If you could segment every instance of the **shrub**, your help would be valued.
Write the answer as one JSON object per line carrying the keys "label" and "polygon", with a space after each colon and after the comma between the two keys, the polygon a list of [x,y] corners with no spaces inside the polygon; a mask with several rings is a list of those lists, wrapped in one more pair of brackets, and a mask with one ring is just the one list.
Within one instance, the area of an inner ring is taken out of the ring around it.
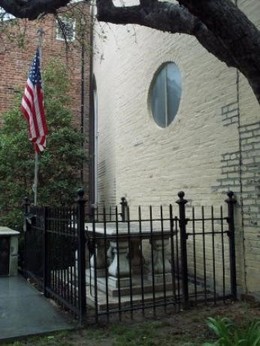
{"label": "shrub", "polygon": [[250,322],[247,326],[243,327],[238,327],[234,325],[232,321],[227,318],[213,318],[209,317],[207,323],[208,327],[215,333],[218,338],[217,342],[209,343],[204,343],[204,346],[220,345],[221,346],[260,346],[260,321],[256,321]]}

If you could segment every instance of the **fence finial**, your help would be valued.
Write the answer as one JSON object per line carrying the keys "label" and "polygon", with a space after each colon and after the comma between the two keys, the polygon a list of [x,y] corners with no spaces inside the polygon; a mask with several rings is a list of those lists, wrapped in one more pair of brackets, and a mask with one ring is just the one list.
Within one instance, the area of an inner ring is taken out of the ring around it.
{"label": "fence finial", "polygon": [[178,199],[176,202],[178,204],[185,204],[188,202],[186,201],[188,200],[184,199],[185,193],[182,191],[178,192],[179,201]]}
{"label": "fence finial", "polygon": [[235,204],[237,202],[235,196],[234,197],[234,192],[232,191],[228,191],[227,194],[228,198],[224,201],[226,201],[226,203],[231,203]]}
{"label": "fence finial", "polygon": [[84,196],[84,192],[85,193],[83,188],[80,188],[80,190],[79,188],[77,192],[79,200],[82,200]]}
{"label": "fence finial", "polygon": [[125,197],[121,197],[121,203],[120,201],[121,208],[121,212],[120,214],[123,222],[126,221],[126,212],[128,207],[128,203]]}
{"label": "fence finial", "polygon": [[180,198],[184,198],[185,194],[184,191],[180,191],[179,193],[178,191],[178,195]]}

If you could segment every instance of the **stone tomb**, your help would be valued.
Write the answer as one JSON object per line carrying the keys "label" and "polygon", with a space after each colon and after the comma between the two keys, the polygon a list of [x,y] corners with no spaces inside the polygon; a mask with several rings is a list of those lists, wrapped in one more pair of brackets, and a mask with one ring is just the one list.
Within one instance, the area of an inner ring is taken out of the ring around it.
{"label": "stone tomb", "polygon": [[0,276],[13,276],[17,275],[18,261],[18,242],[19,232],[11,229],[7,227],[0,226]]}
{"label": "stone tomb", "polygon": [[[95,301],[94,296],[96,293],[99,309],[116,306],[120,297],[120,304],[128,304],[130,300],[134,302],[143,301],[147,301],[156,298],[172,296],[176,289],[169,254],[164,251],[169,244],[170,238],[174,236],[177,232],[163,231],[154,229],[152,233],[149,227],[142,227],[142,232],[139,231],[139,225],[131,222],[130,229],[128,224],[119,222],[117,225],[107,223],[105,232],[103,224],[95,224],[95,235],[92,228],[93,224],[86,224],[86,228],[89,237],[95,239],[95,255],[91,256],[89,265],[86,274],[89,298],[93,297],[93,305]],[[148,264],[144,262],[141,243],[144,240],[149,240],[149,245],[153,248],[148,251],[153,257],[152,261]],[[129,257],[131,257],[131,266],[130,264]]]}

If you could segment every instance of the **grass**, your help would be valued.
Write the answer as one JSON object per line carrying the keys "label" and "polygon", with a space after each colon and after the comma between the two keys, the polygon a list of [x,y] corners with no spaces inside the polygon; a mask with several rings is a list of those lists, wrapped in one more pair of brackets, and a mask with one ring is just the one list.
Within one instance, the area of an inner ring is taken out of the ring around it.
{"label": "grass", "polygon": [[183,341],[187,345],[199,345],[202,343],[192,342],[189,337],[185,337],[182,333],[170,333],[170,326],[166,326],[164,322],[154,321],[156,322],[148,322],[137,325],[128,326],[119,324],[108,327],[84,330],[75,332],[64,332],[46,336],[30,337],[24,340],[13,342],[15,343],[3,344],[6,346],[22,346],[26,345],[31,346],[70,346],[74,345],[81,346],[92,346],[96,345],[113,346],[152,346],[159,345],[163,346],[178,345],[183,345]]}
{"label": "grass", "polygon": [[[30,337],[13,342],[5,343],[2,345],[9,346],[79,346],[201,346],[207,342],[207,345],[236,346],[236,345],[247,346],[259,346],[259,344],[234,343],[234,338],[231,344],[220,343],[219,340],[223,335],[236,335],[239,339],[243,338],[242,333],[250,335],[253,330],[259,331],[260,311],[259,306],[253,307],[247,304],[241,303],[236,303],[224,306],[197,308],[177,314],[157,316],[157,319],[142,322],[132,321],[116,323],[112,323],[104,326],[93,326],[82,329],[57,333],[45,336],[40,336]],[[257,324],[257,328],[254,328],[253,321]],[[231,324],[230,319],[234,322],[236,327]]]}

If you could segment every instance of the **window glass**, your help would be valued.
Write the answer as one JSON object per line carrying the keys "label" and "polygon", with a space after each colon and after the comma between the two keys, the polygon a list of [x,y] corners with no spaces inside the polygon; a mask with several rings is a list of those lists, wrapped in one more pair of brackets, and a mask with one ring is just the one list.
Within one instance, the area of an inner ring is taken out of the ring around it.
{"label": "window glass", "polygon": [[151,102],[152,114],[155,121],[157,125],[163,128],[167,127],[174,119],[177,113],[179,106],[181,95],[181,75],[179,69],[175,63],[167,63],[162,66],[158,71],[152,83],[151,90]]}

